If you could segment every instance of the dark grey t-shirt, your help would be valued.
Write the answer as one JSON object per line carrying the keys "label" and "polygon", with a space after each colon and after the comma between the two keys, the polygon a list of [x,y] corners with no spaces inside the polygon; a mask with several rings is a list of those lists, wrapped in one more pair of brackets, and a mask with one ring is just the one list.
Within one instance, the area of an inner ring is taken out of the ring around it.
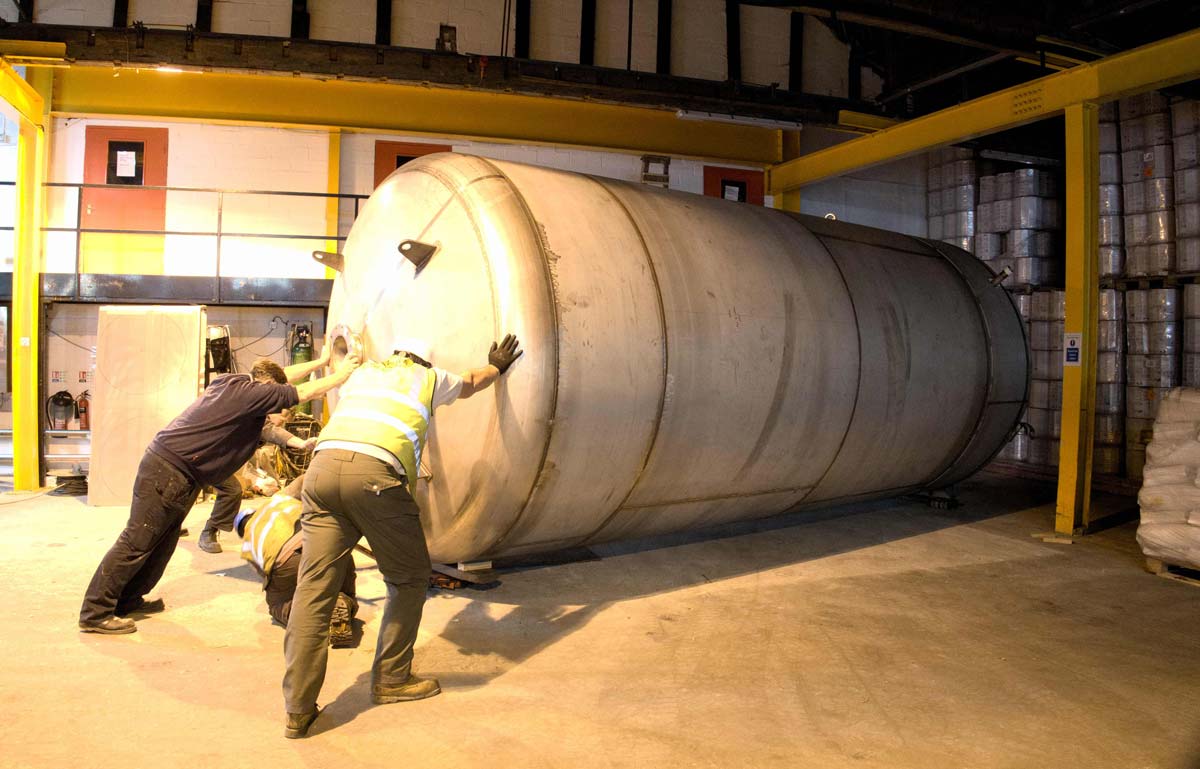
{"label": "dark grey t-shirt", "polygon": [[296,387],[288,384],[254,382],[248,375],[234,374],[216,378],[199,398],[155,436],[148,447],[201,485],[217,483],[229,477],[251,457],[258,445],[266,416],[298,404]]}

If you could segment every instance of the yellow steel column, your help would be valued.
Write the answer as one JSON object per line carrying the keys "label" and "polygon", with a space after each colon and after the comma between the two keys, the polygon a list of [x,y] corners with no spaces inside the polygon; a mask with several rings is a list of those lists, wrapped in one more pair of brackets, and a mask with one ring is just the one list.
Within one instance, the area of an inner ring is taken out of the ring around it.
{"label": "yellow steel column", "polygon": [[1096,388],[1096,340],[1099,290],[1097,256],[1098,227],[1099,163],[1098,108],[1093,102],[1068,106],[1065,111],[1066,251],[1066,317],[1064,331],[1064,356],[1060,454],[1055,527],[1057,533],[1067,536],[1080,532],[1089,520]]}
{"label": "yellow steel column", "polygon": [[12,336],[13,442],[14,488],[20,492],[41,488],[40,465],[40,413],[38,399],[38,378],[39,368],[38,327],[41,261],[42,183],[46,157],[43,117],[44,101],[7,63],[0,65],[0,87],[5,97],[20,113],[17,166],[15,241],[12,299]]}
{"label": "yellow steel column", "polygon": [[[328,138],[327,191],[331,195],[337,195],[340,191],[340,161],[342,133],[338,128],[329,129]],[[340,234],[339,227],[339,216],[340,200],[335,197],[328,197],[326,201],[326,234],[336,236]],[[325,251],[336,253],[341,252],[340,243],[336,238],[331,238],[325,242]],[[326,266],[325,277],[331,279],[336,275],[332,268]]]}
{"label": "yellow steel column", "polygon": [[[801,195],[799,186],[791,189],[782,190],[773,195],[774,208],[786,211],[799,213],[801,209]],[[782,150],[782,158],[784,162],[800,157],[800,131],[783,130],[781,134]],[[769,177],[772,170],[768,169],[768,189],[772,188]]]}

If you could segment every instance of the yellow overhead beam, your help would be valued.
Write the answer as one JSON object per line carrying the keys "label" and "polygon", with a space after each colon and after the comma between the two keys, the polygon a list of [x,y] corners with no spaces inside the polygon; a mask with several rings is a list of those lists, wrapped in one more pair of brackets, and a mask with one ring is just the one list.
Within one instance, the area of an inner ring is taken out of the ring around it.
{"label": "yellow overhead beam", "polygon": [[37,66],[53,66],[59,63],[65,62],[67,48],[66,43],[24,40],[0,40],[0,56],[12,63],[19,64],[29,64]]}
{"label": "yellow overhead beam", "polygon": [[588,101],[444,88],[288,76],[193,72],[166,73],[151,69],[74,66],[55,71],[54,114],[147,117],[273,125],[461,136],[467,138],[586,147],[629,152],[718,159],[765,166],[782,160],[778,130],[754,126],[679,120],[671,110],[612,105]]}
{"label": "yellow overhead beam", "polygon": [[1102,102],[1192,79],[1200,72],[1200,28],[1167,39],[998,92],[780,164],[768,171],[768,190],[773,195],[824,179],[917,153],[957,141],[961,141],[1062,113],[1070,105],[1086,102]]}
{"label": "yellow overhead beam", "polygon": [[43,127],[44,101],[40,94],[19,75],[6,60],[0,58],[0,97],[19,112],[20,117],[39,127]]}
{"label": "yellow overhead beam", "polygon": [[1055,531],[1059,534],[1069,536],[1081,531],[1089,523],[1095,411],[1098,297],[1099,139],[1098,106],[1090,103],[1070,106],[1065,110],[1066,306],[1060,447]]}

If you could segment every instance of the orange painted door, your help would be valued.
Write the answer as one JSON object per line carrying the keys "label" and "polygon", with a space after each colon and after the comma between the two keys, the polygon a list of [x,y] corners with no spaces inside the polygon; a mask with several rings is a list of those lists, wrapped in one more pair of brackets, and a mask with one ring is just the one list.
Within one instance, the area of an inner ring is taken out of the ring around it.
{"label": "orange painted door", "polygon": [[401,142],[378,140],[375,146],[374,183],[376,187],[394,171],[409,160],[425,155],[453,150],[451,145],[422,143]]}
{"label": "orange painted door", "polygon": [[83,188],[81,195],[80,227],[86,230],[125,230],[134,232],[110,233],[85,232],[81,235],[81,272],[131,274],[162,274],[163,268],[164,236],[157,234],[165,229],[167,192],[143,188],[167,185],[168,129],[113,126],[87,126],[85,136],[84,183],[106,186]]}
{"label": "orange painted door", "polygon": [[704,195],[748,203],[761,206],[764,201],[764,172],[758,171],[711,166],[704,166]]}

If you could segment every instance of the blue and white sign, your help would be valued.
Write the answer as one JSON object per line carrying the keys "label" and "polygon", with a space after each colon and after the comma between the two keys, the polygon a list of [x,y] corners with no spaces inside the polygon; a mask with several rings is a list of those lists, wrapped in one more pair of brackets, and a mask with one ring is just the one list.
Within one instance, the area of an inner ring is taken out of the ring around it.
{"label": "blue and white sign", "polygon": [[1081,366],[1081,356],[1082,334],[1078,333],[1065,333],[1063,349],[1064,356],[1063,363],[1064,366]]}

